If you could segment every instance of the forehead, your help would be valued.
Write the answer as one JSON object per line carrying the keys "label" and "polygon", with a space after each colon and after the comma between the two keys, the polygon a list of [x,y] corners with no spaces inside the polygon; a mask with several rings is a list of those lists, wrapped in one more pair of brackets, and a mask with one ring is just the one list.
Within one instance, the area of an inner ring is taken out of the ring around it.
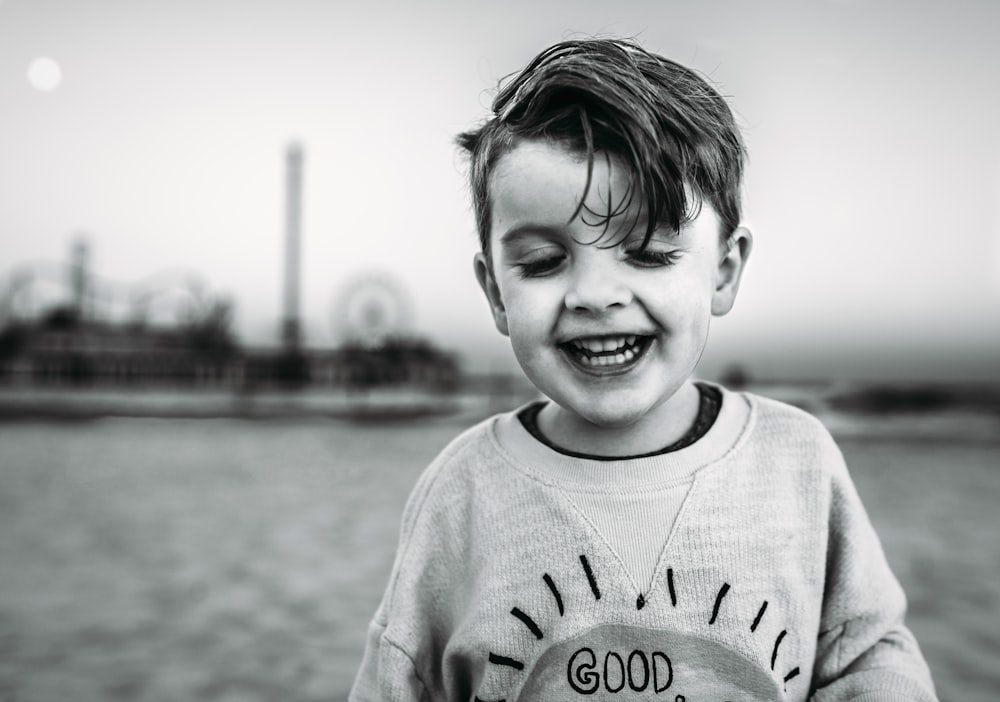
{"label": "forehead", "polygon": [[[628,172],[614,157],[602,152],[595,153],[588,187],[588,165],[587,156],[547,140],[522,141],[499,159],[490,180],[491,227],[495,233],[498,226],[510,226],[527,219],[540,224],[566,225],[577,211],[586,190],[585,208],[596,213],[606,213],[611,209],[618,209],[627,193],[630,180]],[[627,212],[633,219],[638,208],[637,201]]]}
{"label": "forehead", "polygon": [[[647,223],[645,198],[638,192],[630,192],[630,171],[613,155],[606,152],[595,152],[589,186],[587,173],[588,167],[586,155],[549,140],[524,140],[498,159],[490,179],[490,248],[496,247],[507,233],[544,232],[569,232],[585,241],[610,243],[634,236],[645,236]],[[667,239],[689,239],[696,232],[710,232],[719,240],[724,238],[718,216],[711,204],[685,184],[684,188],[691,218],[682,220],[680,231],[659,227],[653,237]],[[586,197],[581,207],[581,200],[586,190]]]}

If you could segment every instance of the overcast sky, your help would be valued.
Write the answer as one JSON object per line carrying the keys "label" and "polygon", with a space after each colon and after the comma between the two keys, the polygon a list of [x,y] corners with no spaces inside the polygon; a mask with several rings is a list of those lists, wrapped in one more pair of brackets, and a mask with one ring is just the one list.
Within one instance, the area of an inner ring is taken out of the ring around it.
{"label": "overcast sky", "polygon": [[[695,67],[716,81],[739,115],[751,153],[745,208],[757,242],[739,299],[730,316],[716,323],[706,359],[706,374],[740,360],[758,375],[964,377],[1000,378],[1000,4],[993,0],[765,2],[684,0],[606,2],[345,2],[292,0],[0,0],[0,295],[21,263],[66,260],[73,240],[87,238],[95,275],[120,287],[180,270],[194,270],[211,292],[233,298],[239,336],[249,344],[274,343],[281,314],[285,148],[293,140],[305,148],[302,293],[305,334],[310,345],[335,345],[350,281],[382,278],[402,292],[412,326],[444,347],[462,352],[473,369],[510,367],[513,355],[494,329],[471,271],[476,240],[461,160],[451,143],[454,134],[484,119],[496,82],[553,41],[583,35],[632,35],[648,48]],[[34,300],[62,294],[60,286],[38,283]]]}

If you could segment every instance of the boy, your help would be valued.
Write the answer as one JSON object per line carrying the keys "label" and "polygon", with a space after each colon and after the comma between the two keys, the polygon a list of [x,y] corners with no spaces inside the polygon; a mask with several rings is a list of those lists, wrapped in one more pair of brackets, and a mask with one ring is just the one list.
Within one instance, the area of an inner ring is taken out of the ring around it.
{"label": "boy", "polygon": [[730,110],[717,92],[695,73],[623,40],[561,42],[541,54],[496,96],[491,120],[458,139],[471,156],[472,191],[482,249],[473,263],[499,331],[508,337],[527,378],[549,399],[485,421],[453,441],[419,479],[403,515],[399,549],[386,593],[370,627],[365,655],[351,700],[569,700],[594,699],[711,702],[754,700],[935,700],[933,685],[918,646],[903,622],[905,598],[888,565],[833,440],[815,419],[781,403],[692,380],[713,317],[730,311],[752,246],[751,232],[739,226],[744,148]]}

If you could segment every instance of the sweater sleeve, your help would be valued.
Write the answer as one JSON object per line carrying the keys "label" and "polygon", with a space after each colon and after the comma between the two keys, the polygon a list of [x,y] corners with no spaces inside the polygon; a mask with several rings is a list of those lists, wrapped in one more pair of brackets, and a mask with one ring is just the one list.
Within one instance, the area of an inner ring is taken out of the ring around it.
{"label": "sweater sleeve", "polygon": [[[419,672],[421,667],[414,660],[417,651],[409,651],[392,637],[400,631],[418,631],[422,637],[427,634],[427,625],[414,613],[413,598],[416,593],[412,587],[403,587],[401,594],[397,586],[413,542],[428,539],[436,543],[439,534],[421,535],[417,522],[441,469],[474,433],[474,427],[452,441],[420,476],[409,496],[402,514],[398,544],[387,587],[368,629],[362,662],[348,698],[349,702],[429,702],[433,695]],[[418,544],[416,550],[418,555],[422,552]]]}
{"label": "sweater sleeve", "polygon": [[388,633],[390,614],[393,610],[395,585],[404,559],[413,525],[429,480],[425,472],[411,495],[403,514],[399,544],[386,589],[368,628],[362,661],[347,702],[426,702],[430,696],[419,676],[413,659],[402,647],[394,643]]}
{"label": "sweater sleeve", "polygon": [[825,591],[814,673],[814,702],[937,702],[928,668],[914,637],[904,623],[906,600],[903,590],[890,569],[877,536],[837,449],[837,459],[832,478]]}
{"label": "sweater sleeve", "polygon": [[369,627],[363,660],[348,698],[348,702],[429,702],[430,696],[417,674],[412,659],[402,650],[385,637],[385,626],[379,623],[377,615]]}

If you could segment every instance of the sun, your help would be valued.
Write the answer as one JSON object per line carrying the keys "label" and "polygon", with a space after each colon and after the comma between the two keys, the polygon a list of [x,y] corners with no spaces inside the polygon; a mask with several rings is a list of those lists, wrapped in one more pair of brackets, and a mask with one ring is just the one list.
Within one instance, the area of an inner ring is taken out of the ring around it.
{"label": "sun", "polygon": [[54,59],[47,57],[37,57],[30,64],[27,71],[27,80],[32,87],[41,92],[51,92],[58,88],[62,81],[62,70],[60,66]]}
{"label": "sun", "polygon": [[[652,602],[642,593],[635,601],[637,616],[633,622],[596,624],[563,641],[552,632],[569,611],[580,607],[579,594],[587,588],[573,588],[573,582],[585,579],[593,600],[585,596],[591,607],[604,605],[615,593],[607,591],[587,554],[579,554],[579,569],[571,569],[554,578],[548,571],[537,582],[543,595],[533,600],[533,613],[514,605],[510,625],[532,644],[550,637],[556,641],[547,645],[533,663],[523,657],[513,658],[502,649],[488,651],[488,668],[474,702],[497,702],[511,700],[510,686],[520,684],[517,702],[577,702],[596,693],[597,699],[632,700],[662,700],[666,702],[699,702],[723,700],[762,702],[781,699],[789,686],[802,683],[801,671],[787,642],[795,638],[784,626],[777,608],[751,594],[753,606],[750,610],[733,603],[741,588],[722,581],[713,599],[708,592],[687,601],[696,590],[682,586],[690,574],[666,568],[666,593],[659,592]],[[720,641],[717,632],[726,637],[742,637],[752,643],[756,657],[749,657]],[[684,618],[684,609],[697,612],[695,631],[662,626],[672,617]],[[645,613],[656,609],[646,626],[642,624]],[[771,674],[765,668],[769,657]],[[566,573],[577,573],[567,581]]]}

